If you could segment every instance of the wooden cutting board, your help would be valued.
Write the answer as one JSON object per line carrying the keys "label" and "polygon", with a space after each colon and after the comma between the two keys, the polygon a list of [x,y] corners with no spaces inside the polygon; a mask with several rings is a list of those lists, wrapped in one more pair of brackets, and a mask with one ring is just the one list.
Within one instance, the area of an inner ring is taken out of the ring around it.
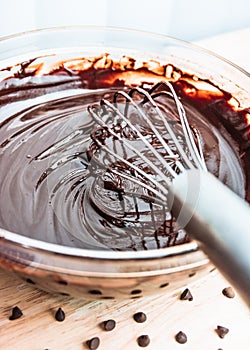
{"label": "wooden cutting board", "polygon": [[[229,285],[216,270],[207,277],[188,286],[193,296],[193,301],[180,300],[180,293],[184,290],[179,290],[171,294],[159,295],[135,300],[113,301],[101,302],[78,300],[67,297],[50,295],[21,282],[14,276],[0,270],[0,349],[9,350],[79,350],[87,349],[86,341],[97,335],[100,339],[99,350],[138,350],[137,338],[141,335],[147,335],[151,338],[147,350],[173,350],[177,349],[194,350],[237,350],[250,350],[250,312],[237,295],[232,299],[225,297],[221,290]],[[198,44],[214,51],[242,66],[250,71],[250,28],[245,30],[231,33],[215,38],[211,38]],[[116,327],[110,332],[104,331],[99,324],[108,319],[115,319]],[[12,309],[17,304],[23,312],[23,316],[16,320],[10,321],[9,317]],[[136,323],[133,318],[134,313],[140,311],[146,313],[148,319],[143,323]],[[229,329],[229,333],[222,340],[215,331],[218,325],[223,326]],[[185,344],[176,343],[175,336],[179,331],[185,332],[188,340]],[[56,310],[60,307],[64,310],[66,317],[63,322],[56,321],[54,317]]]}
{"label": "wooden cutting board", "polygon": [[[215,271],[205,278],[188,286],[193,296],[193,301],[180,300],[181,289],[171,294],[160,295],[134,300],[101,302],[78,300],[67,297],[51,295],[33,288],[8,275],[4,272],[0,272],[0,293],[1,297],[0,318],[0,349],[37,350],[78,350],[88,349],[85,341],[96,336],[100,338],[99,350],[138,350],[137,338],[141,335],[149,335],[151,341],[148,350],[173,350],[177,349],[202,350],[216,350],[220,348],[224,350],[248,350],[250,342],[250,312],[237,295],[232,300],[222,295],[222,289],[229,284]],[[113,319],[117,322],[115,329],[110,332],[104,331],[100,325],[104,320]],[[12,308],[18,304],[24,315],[17,320],[9,321]],[[133,318],[134,313],[143,311],[148,316],[145,323],[136,323]],[[182,330],[188,337],[187,343],[182,345],[176,342],[175,335]],[[215,330],[218,325],[228,328],[229,332],[224,339],[219,338]],[[66,317],[63,322],[56,321],[54,315],[59,306],[63,309]]]}

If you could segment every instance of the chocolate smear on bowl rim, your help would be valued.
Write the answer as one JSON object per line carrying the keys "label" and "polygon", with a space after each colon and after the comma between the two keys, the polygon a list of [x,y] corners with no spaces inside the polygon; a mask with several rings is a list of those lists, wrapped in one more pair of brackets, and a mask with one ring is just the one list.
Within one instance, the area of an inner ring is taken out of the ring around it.
{"label": "chocolate smear on bowl rim", "polygon": [[147,335],[142,335],[137,338],[137,342],[140,347],[147,347],[150,343],[150,337]]}
{"label": "chocolate smear on bowl rim", "polygon": [[23,314],[23,313],[19,307],[17,306],[16,306],[12,309],[12,313],[10,317],[9,315],[9,320],[15,320],[20,318]]}

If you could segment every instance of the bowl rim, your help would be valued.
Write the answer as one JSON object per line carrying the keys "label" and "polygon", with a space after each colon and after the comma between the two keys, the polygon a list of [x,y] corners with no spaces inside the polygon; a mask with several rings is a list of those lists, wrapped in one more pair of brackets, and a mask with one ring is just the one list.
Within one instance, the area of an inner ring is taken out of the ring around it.
{"label": "bowl rim", "polygon": [[193,240],[187,243],[182,244],[174,246],[156,249],[145,250],[135,251],[123,251],[103,250],[99,250],[79,248],[61,245],[31,238],[15,233],[8,231],[4,229],[0,228],[0,242],[6,242],[17,244],[22,246],[22,247],[34,249],[34,250],[44,252],[48,252],[59,255],[79,257],[86,258],[94,258],[106,260],[136,260],[157,258],[164,258],[169,257],[175,255],[181,255],[189,252],[193,252],[198,250],[198,244]]}
{"label": "bowl rim", "polygon": [[166,35],[144,30],[135,29],[127,27],[104,26],[90,25],[70,25],[66,26],[51,26],[30,30],[25,31],[11,34],[0,37],[0,44],[7,42],[27,36],[52,32],[57,32],[79,30],[92,30],[120,32],[122,33],[126,32],[132,34],[138,34],[146,36],[154,37],[159,39],[171,41],[174,43],[182,45],[188,48],[193,49],[218,59],[235,68],[245,75],[250,78],[250,73],[235,63],[218,54],[195,43],[186,41],[182,39],[177,38],[170,35]]}
{"label": "bowl rim", "polygon": [[[136,251],[121,251],[89,249],[79,248],[61,245],[27,237],[17,233],[11,232],[0,227],[0,241],[13,244],[20,245],[26,248],[30,248],[38,251],[51,253],[59,255],[71,256],[85,258],[94,258],[108,260],[128,260],[155,259],[164,258],[170,256],[183,254],[199,250],[199,246],[195,240],[191,240],[190,242],[174,246],[156,249]],[[80,30],[87,30],[112,31],[124,33],[137,34],[168,41],[208,55],[233,67],[249,78],[250,78],[250,73],[229,60],[211,51],[190,42],[167,35],[160,34],[152,32],[122,27],[86,25],[72,25],[68,26],[55,26],[31,30],[0,37],[0,45],[6,43],[23,38],[23,37],[46,33]]]}

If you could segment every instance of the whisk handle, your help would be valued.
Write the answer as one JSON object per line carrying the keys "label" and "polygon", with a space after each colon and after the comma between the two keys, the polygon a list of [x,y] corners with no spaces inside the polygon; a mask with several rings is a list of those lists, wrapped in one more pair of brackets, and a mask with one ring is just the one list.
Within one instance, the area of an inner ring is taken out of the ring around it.
{"label": "whisk handle", "polygon": [[250,307],[250,206],[242,199],[216,178],[212,174],[198,170],[189,170],[177,176],[172,185],[169,192],[169,204],[178,222],[198,243],[211,260],[221,271],[225,276],[238,290]]}

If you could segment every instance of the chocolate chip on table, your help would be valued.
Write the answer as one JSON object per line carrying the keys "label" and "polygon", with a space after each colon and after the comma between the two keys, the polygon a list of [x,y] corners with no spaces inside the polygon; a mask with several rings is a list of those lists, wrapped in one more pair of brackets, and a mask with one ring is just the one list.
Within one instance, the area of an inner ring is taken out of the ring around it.
{"label": "chocolate chip on table", "polygon": [[26,282],[30,284],[34,284],[35,286],[35,283],[32,279],[28,278],[27,277]]}
{"label": "chocolate chip on table", "polygon": [[228,286],[230,287],[227,287],[222,290],[222,294],[228,298],[233,298],[235,297],[235,293],[232,287]]}
{"label": "chocolate chip on table", "polygon": [[58,308],[58,309],[55,314],[55,319],[59,322],[61,322],[65,320],[65,314],[63,310],[61,309],[63,308]]}
{"label": "chocolate chip on table", "polygon": [[107,331],[111,331],[115,328],[116,324],[115,320],[111,319],[104,321],[102,324],[104,330]]}
{"label": "chocolate chip on table", "polygon": [[187,341],[187,337],[185,333],[181,331],[179,332],[175,335],[175,337],[176,341],[181,344],[185,344]]}
{"label": "chocolate chip on table", "polygon": [[225,336],[229,331],[229,329],[225,327],[221,326],[218,325],[216,331],[219,337],[223,339]]}
{"label": "chocolate chip on table", "polygon": [[12,309],[12,313],[10,317],[9,316],[9,320],[15,320],[21,317],[23,314],[21,310],[18,306],[16,306]]}
{"label": "chocolate chip on table", "polygon": [[142,323],[146,321],[147,319],[147,317],[145,313],[141,312],[138,312],[133,315],[134,320],[138,323]]}
{"label": "chocolate chip on table", "polygon": [[145,347],[149,345],[150,341],[150,339],[148,335],[142,335],[137,338],[137,342],[140,347]]}
{"label": "chocolate chip on table", "polygon": [[180,298],[180,300],[187,300],[192,301],[193,299],[193,297],[189,289],[187,288],[181,293]]}
{"label": "chocolate chip on table", "polygon": [[99,337],[93,337],[93,338],[89,340],[88,339],[86,343],[89,349],[91,350],[95,350],[99,347],[100,343],[100,341]]}

